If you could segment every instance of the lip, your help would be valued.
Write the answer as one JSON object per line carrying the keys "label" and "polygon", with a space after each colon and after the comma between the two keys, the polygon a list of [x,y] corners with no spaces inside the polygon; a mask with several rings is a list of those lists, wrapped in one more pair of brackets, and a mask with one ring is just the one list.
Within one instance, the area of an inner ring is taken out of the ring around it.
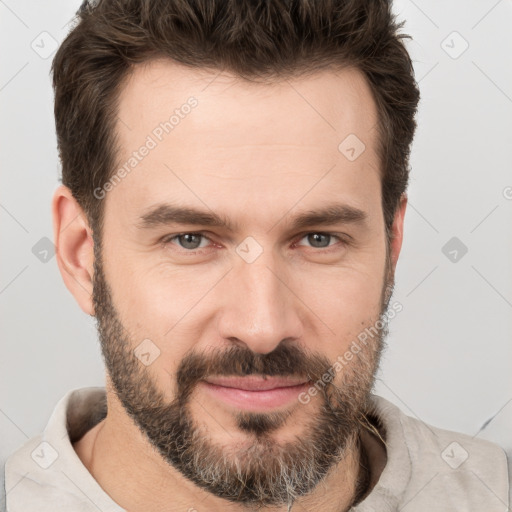
{"label": "lip", "polygon": [[309,388],[309,382],[299,378],[265,377],[251,375],[246,377],[210,377],[198,384],[212,397],[238,409],[263,411],[285,406],[297,401],[299,394]]}

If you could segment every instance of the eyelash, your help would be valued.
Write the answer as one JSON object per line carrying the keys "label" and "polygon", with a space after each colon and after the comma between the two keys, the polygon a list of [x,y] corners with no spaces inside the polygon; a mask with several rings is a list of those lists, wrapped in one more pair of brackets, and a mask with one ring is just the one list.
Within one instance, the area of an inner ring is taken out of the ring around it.
{"label": "eyelash", "polygon": [[[333,237],[337,239],[342,248],[349,245],[350,241],[338,234],[328,232],[316,231],[302,233],[299,238],[296,238],[294,244],[300,241],[307,236],[311,234],[315,234]],[[173,245],[172,241],[184,235],[194,235],[201,236],[211,242],[213,241],[203,232],[184,232],[165,236],[160,241],[163,246],[167,248],[170,244]],[[327,254],[339,249],[338,243],[324,248],[318,248],[310,247],[310,249],[316,249],[322,253]],[[202,251],[208,248],[187,249],[181,248],[181,252],[185,254],[190,253],[194,254],[198,251]],[[348,234],[343,236],[348,238]]]}

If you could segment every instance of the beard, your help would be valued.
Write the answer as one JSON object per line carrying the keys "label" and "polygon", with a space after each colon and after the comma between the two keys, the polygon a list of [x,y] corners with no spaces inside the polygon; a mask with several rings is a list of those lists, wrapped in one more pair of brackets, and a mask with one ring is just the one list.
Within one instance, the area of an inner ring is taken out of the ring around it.
{"label": "beard", "polygon": [[393,284],[388,265],[386,282],[382,289],[380,319],[384,327],[341,371],[341,382],[335,385],[333,381],[325,383],[318,390],[318,397],[307,406],[316,408],[307,414],[301,433],[293,441],[279,442],[271,434],[285,425],[293,410],[264,413],[241,411],[234,414],[237,428],[247,436],[247,443],[223,446],[213,441],[206,426],[196,421],[190,410],[195,385],[209,376],[235,376],[259,375],[303,378],[311,383],[322,382],[322,376],[334,365],[324,355],[308,352],[295,345],[280,344],[271,353],[258,354],[245,347],[237,346],[209,353],[191,352],[180,361],[175,374],[175,398],[169,402],[156,384],[149,371],[133,353],[139,341],[131,337],[121,322],[113,303],[111,291],[103,271],[100,244],[94,243],[95,254],[93,286],[93,302],[103,357],[114,391],[126,412],[166,462],[199,487],[218,497],[234,502],[253,506],[286,505],[290,508],[296,499],[309,493],[346,454],[357,446],[369,401],[385,338],[388,333],[386,315]]}

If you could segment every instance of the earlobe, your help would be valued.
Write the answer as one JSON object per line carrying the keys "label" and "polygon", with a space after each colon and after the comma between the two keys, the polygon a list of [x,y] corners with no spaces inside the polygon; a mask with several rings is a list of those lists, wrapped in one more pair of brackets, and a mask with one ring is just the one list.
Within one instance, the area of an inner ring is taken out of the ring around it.
{"label": "earlobe", "polygon": [[94,310],[92,298],[92,286],[94,255],[94,246],[91,229],[85,214],[68,187],[62,185],[58,187],[54,194],[52,205],[54,239],[57,263],[63,279],[66,286],[75,298],[82,310],[89,315],[94,315]]}

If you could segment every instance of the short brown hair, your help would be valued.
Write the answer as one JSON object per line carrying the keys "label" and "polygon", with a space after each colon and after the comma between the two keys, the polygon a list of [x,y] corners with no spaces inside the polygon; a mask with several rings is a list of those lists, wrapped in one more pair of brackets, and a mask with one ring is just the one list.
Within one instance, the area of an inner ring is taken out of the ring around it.
{"label": "short brown hair", "polygon": [[378,111],[379,154],[381,169],[382,204],[388,239],[396,210],[408,184],[410,147],[416,126],[415,117],[419,96],[411,59],[401,39],[411,37],[397,32],[405,22],[398,23],[391,11],[391,2],[385,0],[100,0],[94,6],[85,0],[77,14],[78,21],[58,50],[52,64],[57,139],[62,167],[62,183],[68,187],[84,211],[95,234],[101,237],[103,213],[102,201],[92,192],[106,183],[115,172],[117,161],[116,137],[117,103],[122,82],[132,66],[156,57],[163,57],[191,67],[227,71],[246,79],[277,79],[295,76],[334,66],[354,66],[364,74],[371,88]]}

